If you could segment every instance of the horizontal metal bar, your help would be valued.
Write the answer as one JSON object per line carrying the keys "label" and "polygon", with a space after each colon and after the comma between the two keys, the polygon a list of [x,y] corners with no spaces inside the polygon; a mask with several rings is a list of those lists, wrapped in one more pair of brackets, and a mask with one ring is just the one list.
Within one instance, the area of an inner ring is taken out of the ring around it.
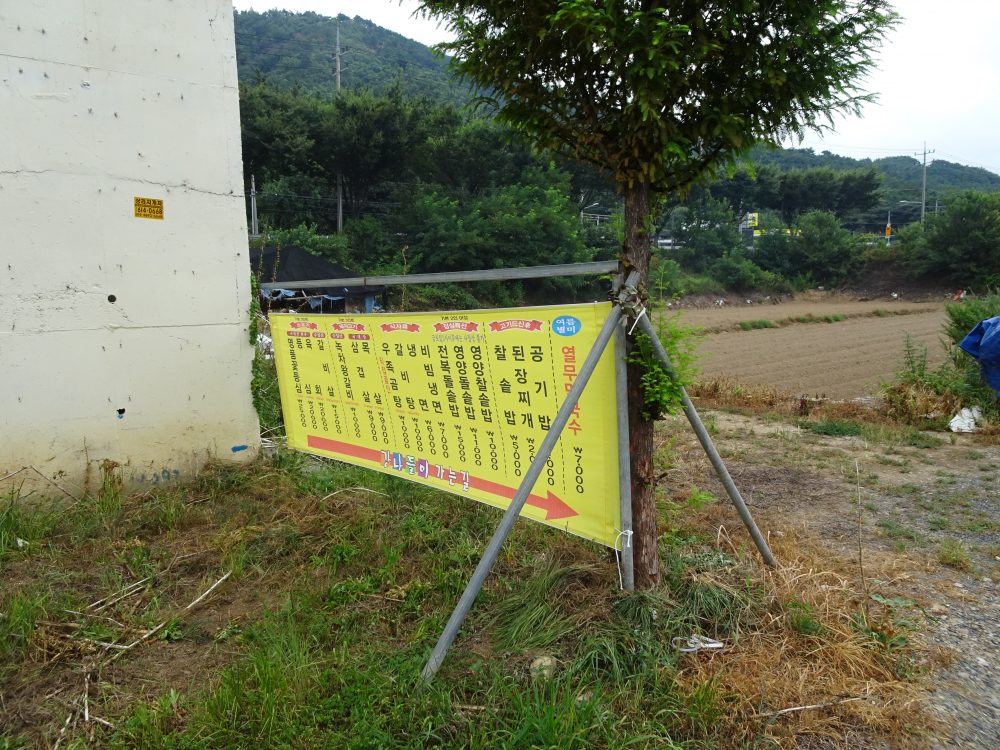
{"label": "horizontal metal bar", "polygon": [[602,261],[586,263],[566,264],[453,272],[384,276],[375,276],[299,281],[271,282],[259,284],[261,289],[307,289],[327,287],[360,287],[486,281],[540,278],[552,276],[568,276],[595,275],[618,272],[619,266],[618,261]]}

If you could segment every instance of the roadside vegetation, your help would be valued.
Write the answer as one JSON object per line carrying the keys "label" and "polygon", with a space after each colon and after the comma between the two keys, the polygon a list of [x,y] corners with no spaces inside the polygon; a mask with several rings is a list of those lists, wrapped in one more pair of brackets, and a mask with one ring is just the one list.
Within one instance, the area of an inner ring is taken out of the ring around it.
{"label": "roadside vegetation", "polygon": [[959,344],[980,320],[1000,315],[1000,292],[979,297],[974,297],[946,306],[947,316],[943,336],[947,349],[947,358],[939,367],[929,367],[926,347],[918,347],[907,338],[903,363],[893,383],[884,386],[883,391],[886,411],[890,417],[921,426],[944,428],[952,416],[962,408],[976,408],[982,411],[982,423],[993,425],[994,430],[1000,429],[1000,402],[997,395],[983,380],[978,362],[959,348]]}
{"label": "roadside vegetation", "polygon": [[[712,494],[690,487],[659,499],[669,529],[660,542],[666,582],[653,593],[619,593],[615,566],[602,549],[535,524],[520,523],[442,671],[431,688],[419,683],[420,669],[496,522],[495,511],[378,474],[282,451],[247,466],[212,466],[190,486],[124,495],[110,466],[101,492],[73,507],[45,505],[4,517],[3,588],[0,597],[0,683],[5,746],[233,748],[237,747],[743,747],[763,740],[791,747],[797,734],[908,736],[924,721],[912,706],[922,661],[896,611],[869,598],[806,538],[774,540],[782,569],[765,570],[741,533],[718,534],[719,507]],[[721,652],[681,653],[692,634],[722,641]]]}

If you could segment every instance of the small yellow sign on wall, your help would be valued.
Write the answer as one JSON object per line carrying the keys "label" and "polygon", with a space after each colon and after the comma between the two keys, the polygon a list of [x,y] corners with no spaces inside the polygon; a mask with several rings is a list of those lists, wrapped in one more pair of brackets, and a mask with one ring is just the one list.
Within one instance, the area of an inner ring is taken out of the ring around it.
{"label": "small yellow sign on wall", "polygon": [[134,199],[134,216],[137,218],[164,220],[164,201],[159,199],[135,196]]}

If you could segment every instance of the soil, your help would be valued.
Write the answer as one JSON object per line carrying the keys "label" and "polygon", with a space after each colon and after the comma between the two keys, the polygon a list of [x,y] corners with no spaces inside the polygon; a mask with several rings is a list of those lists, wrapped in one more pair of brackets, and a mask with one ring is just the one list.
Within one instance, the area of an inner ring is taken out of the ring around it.
{"label": "soil", "polygon": [[[917,625],[909,636],[922,642],[927,659],[914,670],[933,672],[926,706],[941,723],[930,745],[936,748],[971,747],[992,750],[1000,745],[1000,626],[1000,522],[1000,449],[979,445],[969,436],[955,436],[930,449],[816,435],[790,425],[724,413],[704,413],[734,479],[763,533],[773,538],[801,530],[814,536],[818,533],[843,561],[841,572],[863,577],[858,563],[860,542],[867,586],[874,595],[899,598],[898,616]],[[722,520],[731,535],[741,524],[683,417],[673,418],[661,426],[663,439],[673,439],[676,463],[666,479],[668,493],[683,498],[692,486],[712,491],[719,500]],[[953,562],[945,551],[957,546],[968,556]],[[861,520],[859,527],[857,496],[861,494]]]}
{"label": "soil", "polygon": [[[725,378],[751,385],[764,385],[799,395],[846,399],[876,395],[880,383],[889,381],[902,364],[906,335],[919,347],[926,346],[931,367],[946,357],[940,334],[945,321],[944,302],[908,302],[884,299],[863,301],[839,295],[812,292],[775,305],[732,305],[681,309],[680,323],[711,331],[697,345],[703,378]],[[739,330],[739,322],[767,320],[781,327]],[[823,322],[828,316],[843,316],[842,320]],[[810,316],[818,322],[794,322]]]}

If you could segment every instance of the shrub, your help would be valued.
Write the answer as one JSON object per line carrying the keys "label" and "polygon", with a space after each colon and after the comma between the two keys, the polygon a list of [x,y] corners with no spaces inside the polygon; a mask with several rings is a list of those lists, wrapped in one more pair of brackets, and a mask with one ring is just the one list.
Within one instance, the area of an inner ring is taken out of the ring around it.
{"label": "shrub", "polygon": [[782,281],[776,274],[763,270],[747,257],[742,249],[737,249],[727,253],[712,263],[708,269],[710,275],[728,288],[738,290],[775,289],[783,287]]}
{"label": "shrub", "polygon": [[772,321],[764,319],[757,319],[759,320],[740,321],[738,325],[740,329],[746,331],[760,329],[768,329],[777,328],[777,325]]}
{"label": "shrub", "polygon": [[795,229],[790,243],[796,253],[802,260],[803,267],[816,282],[828,284],[839,284],[858,268],[861,255],[857,240],[843,227],[835,215],[827,211],[814,210],[801,215],[796,222]]}
{"label": "shrub", "polygon": [[978,362],[957,346],[979,321],[1000,314],[1000,294],[994,294],[979,298],[970,298],[963,302],[946,306],[947,320],[944,327],[949,358],[936,369],[928,367],[926,347],[917,347],[908,336],[905,341],[903,367],[897,372],[895,382],[882,388],[888,410],[891,416],[913,423],[926,423],[929,415],[936,415],[941,425],[961,407],[979,407],[987,420],[996,420],[1000,413],[1000,405],[994,392],[983,380]]}
{"label": "shrub", "polygon": [[969,191],[950,197],[946,210],[940,214],[929,215],[923,231],[916,229],[904,234],[903,255],[907,268],[917,275],[932,274],[964,286],[1000,286],[1000,194]]}

